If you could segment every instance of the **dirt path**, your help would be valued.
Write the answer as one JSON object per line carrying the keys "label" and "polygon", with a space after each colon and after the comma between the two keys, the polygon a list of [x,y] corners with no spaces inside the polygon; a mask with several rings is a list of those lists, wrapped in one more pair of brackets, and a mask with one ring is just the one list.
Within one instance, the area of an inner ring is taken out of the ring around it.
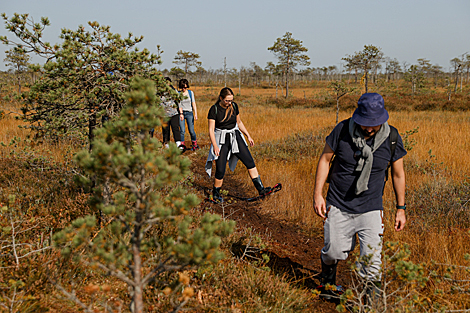
{"label": "dirt path", "polygon": [[[266,212],[263,208],[269,207],[270,203],[268,199],[251,203],[240,201],[229,206],[223,213],[221,205],[205,202],[201,203],[201,208],[211,208],[214,212],[228,216],[237,222],[237,227],[251,228],[268,244],[268,248],[261,253],[267,253],[271,259],[267,265],[277,272],[285,274],[306,287],[313,289],[317,286],[318,282],[317,276],[321,269],[319,254],[323,244],[322,228],[314,232],[315,236],[307,236],[302,233],[300,228],[286,220],[280,219]],[[206,197],[211,191],[213,179],[209,179],[204,170],[205,158],[186,152],[192,161],[192,170],[194,174],[194,186],[201,197]],[[225,179],[223,189],[228,190],[230,194],[244,196],[255,195],[255,189],[244,190],[241,183],[230,179]],[[315,305],[315,312],[335,312],[336,304],[317,299]],[[344,280],[342,273],[346,273],[345,264],[340,263],[338,283],[346,285],[347,281]],[[232,252],[239,255],[243,254],[245,247],[240,245],[232,247]],[[282,191],[269,197],[282,196]]]}

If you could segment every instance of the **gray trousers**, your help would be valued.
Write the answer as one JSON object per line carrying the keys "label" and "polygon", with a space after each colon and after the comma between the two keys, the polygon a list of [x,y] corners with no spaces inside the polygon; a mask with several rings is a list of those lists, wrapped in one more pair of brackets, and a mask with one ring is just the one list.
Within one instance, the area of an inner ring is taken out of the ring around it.
{"label": "gray trousers", "polygon": [[328,206],[327,217],[324,224],[324,246],[321,252],[321,258],[325,264],[330,265],[337,263],[338,261],[347,259],[348,255],[355,247],[357,234],[360,245],[360,257],[370,256],[371,257],[367,264],[361,263],[357,263],[359,275],[365,279],[375,281],[380,280],[381,276],[381,257],[383,230],[383,210],[378,210],[360,214],[355,214],[344,212],[333,205]]}

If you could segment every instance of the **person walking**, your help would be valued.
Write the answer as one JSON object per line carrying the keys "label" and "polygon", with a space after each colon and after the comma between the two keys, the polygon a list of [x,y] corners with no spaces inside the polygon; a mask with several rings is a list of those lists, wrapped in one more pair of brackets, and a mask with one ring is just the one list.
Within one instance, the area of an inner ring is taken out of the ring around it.
{"label": "person walking", "polygon": [[[169,122],[162,124],[162,129],[163,143],[165,147],[168,147],[168,143],[170,142],[170,129],[171,129],[175,143],[180,148],[181,144],[180,117],[179,112],[177,108],[178,107],[172,99],[168,96],[160,96],[161,104],[165,111],[165,115],[169,118]],[[171,78],[165,76],[165,79],[168,83],[171,88],[176,91],[176,89],[172,86],[171,82]]]}
{"label": "person walking", "polygon": [[198,119],[197,108],[194,93],[189,88],[189,83],[187,79],[181,79],[179,82],[179,88],[183,95],[183,100],[179,103],[180,123],[180,135],[182,143],[180,147],[184,150],[186,149],[185,142],[185,120],[186,120],[191,139],[192,145],[191,150],[194,151],[199,149],[197,141],[196,134],[194,128],[194,121]]}
{"label": "person walking", "polygon": [[208,123],[211,145],[205,168],[206,172],[211,176],[212,168],[212,161],[216,162],[215,178],[212,195],[215,202],[223,202],[220,192],[225,174],[227,161],[228,161],[230,170],[234,171],[238,160],[241,160],[247,169],[254,185],[260,195],[264,195],[270,193],[272,188],[268,187],[264,187],[252,156],[248,148],[248,144],[242,134],[245,134],[251,147],[254,145],[254,141],[240,118],[239,107],[233,100],[234,94],[230,88],[226,87],[221,90],[217,101],[210,109],[208,115]]}
{"label": "person walking", "polygon": [[[384,98],[376,93],[366,93],[360,97],[357,108],[350,119],[340,122],[326,138],[326,143],[318,163],[315,181],[313,206],[316,214],[324,219],[324,246],[321,251],[320,293],[322,297],[329,298],[336,293],[324,287],[328,284],[336,287],[336,272],[338,261],[346,259],[355,246],[356,233],[360,243],[360,257],[371,257],[370,261],[357,263],[359,276],[367,282],[365,288],[369,299],[378,299],[380,294],[382,238],[383,234],[383,189],[388,173],[389,163],[391,168],[391,174],[396,201],[395,231],[402,231],[406,223],[405,210],[405,176],[403,164],[403,158],[406,154],[401,137],[396,129],[388,124],[389,115],[384,106]],[[326,202],[321,192],[328,177],[329,183]]]}

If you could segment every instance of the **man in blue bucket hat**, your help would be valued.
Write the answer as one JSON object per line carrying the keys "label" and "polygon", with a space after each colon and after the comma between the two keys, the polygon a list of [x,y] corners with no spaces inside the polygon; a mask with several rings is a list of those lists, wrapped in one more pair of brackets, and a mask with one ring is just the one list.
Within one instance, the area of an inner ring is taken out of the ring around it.
{"label": "man in blue bucket hat", "polygon": [[[314,192],[314,212],[324,219],[324,246],[321,251],[321,261],[322,269],[319,288],[321,296],[328,299],[341,293],[341,287],[336,285],[336,268],[339,260],[345,260],[354,248],[356,241],[356,233],[359,240],[361,261],[357,263],[358,273],[363,280],[368,301],[377,302],[381,296],[380,284],[381,276],[381,258],[383,227],[383,190],[390,166],[397,207],[394,229],[401,232],[406,222],[405,211],[405,176],[403,164],[403,158],[406,154],[401,137],[396,129],[387,123],[389,115],[384,106],[384,98],[376,93],[366,93],[361,96],[352,118],[340,122],[327,137],[325,146],[317,167]],[[325,202],[322,192],[325,182],[330,182]],[[368,262],[362,262],[366,257]]]}

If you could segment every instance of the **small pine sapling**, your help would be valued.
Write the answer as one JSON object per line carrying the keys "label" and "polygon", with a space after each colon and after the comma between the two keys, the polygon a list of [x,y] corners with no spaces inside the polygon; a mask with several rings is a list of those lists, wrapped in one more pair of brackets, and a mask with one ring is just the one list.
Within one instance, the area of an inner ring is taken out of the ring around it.
{"label": "small pine sapling", "polygon": [[[382,251],[381,279],[377,280],[373,280],[367,277],[364,273],[364,269],[370,266],[372,255],[366,255],[361,257],[357,257],[357,261],[352,265],[352,279],[349,288],[339,297],[340,303],[336,309],[339,312],[347,312],[348,309],[354,312],[376,312],[380,313],[391,312],[424,312],[430,309],[429,304],[425,300],[424,290],[429,279],[428,273],[426,273],[424,264],[416,264],[409,260],[411,253],[407,245],[393,242],[386,242]],[[363,272],[360,276],[359,272]]]}
{"label": "small pine sapling", "polygon": [[[126,94],[127,104],[121,111],[119,118],[106,122],[103,128],[96,130],[93,151],[81,151],[75,159],[88,175],[94,175],[99,186],[106,182],[111,186],[113,191],[109,201],[105,201],[99,189],[95,195],[93,205],[103,213],[106,223],[102,228],[98,228],[95,216],[87,216],[76,220],[68,227],[55,235],[55,242],[62,250],[62,255],[94,269],[99,269],[127,284],[129,289],[129,304],[132,312],[145,312],[144,291],[150,284],[160,284],[169,287],[170,273],[208,261],[215,262],[221,259],[224,255],[218,250],[222,237],[228,235],[232,230],[235,223],[222,221],[218,215],[205,214],[197,226],[187,214],[199,201],[195,195],[187,193],[178,182],[189,174],[190,160],[180,155],[177,145],[170,145],[169,149],[162,149],[159,141],[148,136],[148,130],[161,125],[164,114],[162,109],[156,105],[155,86],[152,81],[136,78],[131,84],[131,91]],[[185,292],[180,290],[184,296],[178,306],[186,303],[193,290],[189,289]],[[169,289],[165,288],[165,294],[170,294]],[[174,231],[161,231],[170,228]]]}
{"label": "small pine sapling", "polygon": [[331,91],[335,98],[336,102],[336,120],[335,125],[338,124],[339,114],[339,108],[340,110],[339,102],[340,98],[344,96],[349,93],[353,92],[356,88],[347,86],[344,81],[332,81],[328,86],[331,90]]}

